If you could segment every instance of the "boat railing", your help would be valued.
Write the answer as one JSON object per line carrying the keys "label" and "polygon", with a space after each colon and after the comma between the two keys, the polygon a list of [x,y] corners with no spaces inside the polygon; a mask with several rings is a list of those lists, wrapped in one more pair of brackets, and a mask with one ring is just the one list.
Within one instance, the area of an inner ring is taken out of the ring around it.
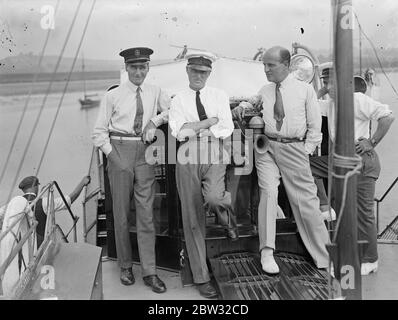
{"label": "boat railing", "polygon": [[376,203],[376,215],[377,231],[378,236],[379,234],[379,218],[380,208],[380,204],[387,196],[397,183],[398,181],[398,175],[395,179],[387,189],[383,195],[379,198],[375,198],[374,200]]}
{"label": "boat railing", "polygon": [[89,241],[88,237],[93,237],[92,234],[95,233],[95,229],[93,229],[97,224],[97,218],[96,214],[99,199],[105,199],[105,187],[103,169],[104,163],[103,159],[103,155],[98,148],[94,147],[92,152],[89,170],[89,176],[91,177],[90,184],[86,187],[84,196],[83,205],[83,234],[85,242],[91,242],[95,243],[93,239]]}
{"label": "boat railing", "polygon": [[[15,241],[10,249],[9,254],[5,256],[0,266],[0,299],[5,298],[17,299],[22,295],[28,284],[33,278],[39,265],[44,261],[49,252],[49,248],[57,242],[58,237],[61,237],[64,242],[68,242],[68,236],[73,229],[74,233],[74,242],[77,242],[76,224],[80,217],[74,215],[59,186],[56,181],[52,181],[43,187],[38,196],[21,212],[14,215],[15,219],[6,230],[0,233],[0,244],[8,235],[13,234]],[[35,206],[39,200],[43,198],[47,196],[46,206],[48,206],[44,240],[38,249],[36,246],[36,228],[38,223],[34,218],[33,214]],[[73,225],[69,232],[65,235],[55,220],[54,195],[55,188],[57,190],[73,221]],[[21,257],[25,266],[25,270],[20,273],[16,281],[15,287],[9,292],[4,292],[3,286],[4,276],[8,268],[18,254]],[[23,253],[24,249],[27,254],[28,261],[26,262]],[[26,231],[22,229],[22,223],[26,223],[27,228]],[[16,235],[24,231],[20,238]],[[7,250],[4,246],[1,250]],[[17,233],[14,232],[17,226]]]}

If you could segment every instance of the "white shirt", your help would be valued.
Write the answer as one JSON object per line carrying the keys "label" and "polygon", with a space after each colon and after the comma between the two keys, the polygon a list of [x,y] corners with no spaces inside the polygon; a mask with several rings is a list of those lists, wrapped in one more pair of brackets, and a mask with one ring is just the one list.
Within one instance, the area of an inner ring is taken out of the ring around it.
{"label": "white shirt", "polygon": [[276,128],[276,122],[274,118],[274,107],[276,96],[276,83],[270,83],[261,88],[258,94],[261,98],[263,102],[263,119],[265,123],[264,133],[273,136],[278,135],[282,137],[291,138],[305,138],[305,149],[308,154],[312,154],[317,146],[321,143],[322,139],[321,126],[322,120],[316,93],[313,87],[309,84],[295,79],[292,75],[288,75],[281,83],[280,90],[283,102],[285,116],[280,132]]}
{"label": "white shirt", "polygon": [[[206,86],[200,92],[200,99],[204,108],[208,118],[215,117],[219,119],[218,123],[210,127],[209,129],[216,138],[224,139],[230,136],[234,130],[234,126],[231,113],[228,95],[222,90]],[[169,125],[171,129],[171,134],[179,140],[183,140],[183,137],[179,135],[181,128],[185,123],[196,122],[200,121],[196,105],[196,92],[188,87],[176,94],[172,100],[169,115]]]}
{"label": "white shirt", "polygon": [[[1,208],[4,220],[0,227],[1,233],[5,232],[16,220],[21,217],[21,213],[26,213],[30,224],[28,225],[26,219],[23,219],[12,228],[12,232],[10,232],[0,241],[0,266],[5,262],[15,245],[15,238],[20,239],[28,232],[29,226],[33,222],[34,214],[29,207],[29,203],[24,196],[15,196],[8,204]],[[3,294],[7,295],[10,294],[18,281],[20,276],[18,263],[18,259],[13,259],[6,270],[2,283]],[[61,197],[59,197],[54,199],[54,212],[59,211],[65,209],[67,209]],[[28,242],[25,242],[21,252],[27,267],[29,261],[29,255]],[[47,198],[43,196],[42,201],[43,210],[46,215],[49,209],[50,211],[50,206],[47,206]],[[65,196],[65,199],[70,207],[71,204],[71,200],[69,196]],[[34,242],[34,250],[36,250],[36,242]],[[22,273],[24,270],[22,267]]]}
{"label": "white shirt", "polygon": [[[66,206],[61,197],[58,197],[54,199],[54,212],[55,212],[67,209]],[[47,206],[47,201],[48,201],[46,197],[42,197],[42,205],[44,213],[47,214],[51,207],[49,202]],[[65,199],[68,204],[69,208],[71,205],[71,200],[69,196],[68,195],[64,195]]]}
{"label": "white shirt", "polygon": [[[28,208],[29,203],[23,196],[16,196],[8,203],[4,217],[4,221],[1,229],[1,233],[5,232],[16,220],[20,220],[0,242],[0,266],[5,262],[15,246],[16,238],[19,240],[28,231],[29,227],[33,220],[33,212]],[[18,264],[19,258],[14,258],[8,266],[4,274],[2,281],[2,288],[4,296],[8,296],[12,291],[20,277],[19,265]],[[20,253],[22,255],[27,266],[29,262],[29,255],[28,242],[25,242]],[[27,215],[28,219],[22,218],[20,213],[23,213]],[[24,270],[24,266],[22,266],[22,273]]]}
{"label": "white shirt", "polygon": [[[5,231],[13,220],[13,215],[26,211],[33,217],[33,214],[31,210],[27,211],[29,203],[24,196],[16,196],[6,205],[0,208],[0,230]],[[54,198],[54,212],[65,210],[66,206],[63,201],[61,197]],[[42,205],[44,213],[47,214],[50,209],[50,204],[47,205],[47,197],[42,197]],[[70,208],[71,204],[71,200],[69,196],[65,194],[65,198]]]}
{"label": "white shirt", "polygon": [[[135,134],[134,129],[134,122],[136,111],[136,103],[137,87],[132,82],[128,81],[116,88],[107,92],[102,100],[96,124],[93,131],[92,138],[95,146],[100,147],[103,152],[107,155],[111,152],[112,148],[109,137],[109,132],[115,132],[125,134]],[[143,113],[142,130],[151,120],[157,127],[164,123],[167,123],[168,117],[168,111],[170,104],[170,97],[157,86],[143,83],[141,86],[141,91],[140,93],[143,104],[144,114]],[[156,112],[160,112],[159,116]]]}
{"label": "white shirt", "polygon": [[[371,120],[378,120],[391,114],[393,114],[388,105],[379,102],[360,92],[354,92],[354,113],[355,141],[362,137],[369,139],[369,125]],[[335,141],[335,132],[336,128],[335,123],[335,106],[333,100],[319,100],[322,115],[328,117],[329,134],[332,141]]]}

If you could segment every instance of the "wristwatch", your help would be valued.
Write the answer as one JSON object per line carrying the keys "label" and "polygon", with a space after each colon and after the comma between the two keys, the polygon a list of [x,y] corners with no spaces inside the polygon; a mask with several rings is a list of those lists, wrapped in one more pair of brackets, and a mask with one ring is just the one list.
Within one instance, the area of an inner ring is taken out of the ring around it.
{"label": "wristwatch", "polygon": [[377,142],[375,138],[371,138],[370,141],[371,144],[374,149],[377,144]]}

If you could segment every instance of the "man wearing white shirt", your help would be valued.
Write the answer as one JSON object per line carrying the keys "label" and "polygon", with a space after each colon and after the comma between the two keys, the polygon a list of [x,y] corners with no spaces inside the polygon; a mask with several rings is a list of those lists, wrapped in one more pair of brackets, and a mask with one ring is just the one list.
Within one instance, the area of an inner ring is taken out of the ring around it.
{"label": "man wearing white shirt", "polygon": [[[230,192],[225,191],[225,181],[226,165],[222,159],[230,159],[222,141],[231,135],[234,128],[227,94],[221,90],[206,86],[206,82],[210,74],[215,57],[207,52],[187,55],[188,63],[186,69],[189,80],[189,86],[180,92],[173,98],[169,114],[169,123],[172,135],[182,142],[177,154],[176,174],[177,186],[181,202],[184,233],[190,264],[194,280],[201,295],[207,298],[217,297],[217,292],[211,284],[206,261],[206,248],[205,244],[206,230],[205,225],[206,209],[216,213],[219,220],[227,229],[227,236],[234,240],[238,238],[235,222],[232,212]],[[188,155],[182,151],[189,151]]]}
{"label": "man wearing white shirt", "polygon": [[[358,236],[359,240],[365,240],[369,242],[361,259],[361,275],[367,275],[372,272],[376,272],[378,267],[377,238],[377,231],[374,213],[374,206],[375,184],[380,172],[380,164],[378,156],[374,149],[388,131],[394,119],[392,112],[388,105],[383,104],[360,92],[354,92],[354,121],[355,131],[356,151],[362,158],[362,167],[357,179],[357,204],[358,226]],[[318,195],[322,204],[328,203],[326,192],[322,180],[324,178],[328,178],[328,156],[310,157],[311,168],[318,188]],[[332,99],[326,100],[319,100],[322,114],[328,117],[328,124],[330,139],[334,142],[336,129],[335,120],[335,107]],[[333,80],[330,76],[325,79],[326,85],[323,90],[324,93],[328,93],[333,100],[335,95]],[[370,120],[378,121],[377,128],[371,138],[369,131]]]}
{"label": "man wearing white shirt", "polygon": [[124,58],[125,66],[129,79],[118,87],[107,92],[101,104],[99,113],[92,137],[95,146],[100,147],[107,157],[108,163],[108,173],[112,196],[117,256],[121,270],[120,279],[123,285],[132,285],[135,281],[132,269],[132,251],[129,228],[130,205],[133,195],[136,203],[137,235],[138,247],[144,283],[157,293],[162,293],[166,291],[166,287],[156,274],[155,247],[155,228],[153,220],[153,207],[155,192],[155,175],[154,166],[147,163],[145,153],[147,146],[154,138],[156,128],[167,122],[170,99],[159,87],[144,83],[149,67],[150,56],[153,52],[151,48],[139,47],[124,50],[119,54]]}
{"label": "man wearing white shirt", "polygon": [[[27,219],[23,219],[18,223],[13,228],[0,243],[0,266],[4,263],[12,250],[15,246],[15,242],[20,240],[27,232],[32,221],[36,219],[37,223],[36,230],[37,248],[39,248],[44,239],[48,212],[51,206],[47,197],[42,197],[36,203],[32,212],[29,207],[29,204],[36,199],[39,191],[39,179],[35,176],[28,176],[21,181],[18,187],[23,191],[24,195],[14,197],[6,206],[3,223],[0,227],[2,233],[9,229],[14,222],[20,217],[20,214],[26,214]],[[10,292],[27,266],[29,261],[28,250],[27,245],[24,245],[19,254],[10,264],[7,269],[2,280],[2,288],[6,296]],[[90,177],[86,175],[69,195],[64,196],[69,207],[79,196],[84,187],[90,182]],[[58,212],[67,208],[65,203],[61,197],[54,198],[53,208],[54,212]]]}
{"label": "man wearing white shirt", "polygon": [[[289,74],[290,54],[287,49],[280,47],[273,47],[266,52],[263,57],[264,68],[267,78],[271,82],[259,90],[258,97],[262,98],[263,110],[263,119],[265,123],[264,133],[270,139],[268,151],[263,154],[255,153],[255,157],[260,193],[260,200],[258,212],[258,226],[262,267],[264,271],[270,274],[279,274],[279,268],[274,259],[273,254],[275,246],[278,188],[281,177],[284,184],[300,236],[318,268],[328,268],[329,256],[326,249],[329,239],[328,233],[320,212],[316,186],[310,170],[309,157],[321,141],[321,116],[315,92],[311,85],[296,79]],[[241,118],[243,111],[243,106],[238,106],[233,111],[234,117]]]}

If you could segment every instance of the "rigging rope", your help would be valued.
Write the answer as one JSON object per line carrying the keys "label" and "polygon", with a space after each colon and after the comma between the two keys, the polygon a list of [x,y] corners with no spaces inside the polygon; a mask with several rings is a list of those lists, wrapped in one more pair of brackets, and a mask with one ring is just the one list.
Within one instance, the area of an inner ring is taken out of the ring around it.
{"label": "rigging rope", "polygon": [[40,170],[44,157],[46,153],[53,130],[55,126],[56,121],[66,92],[69,84],[78,55],[85,36],[90,19],[95,6],[96,0],[93,1],[93,2],[88,16],[86,22],[80,41],[74,57],[74,59],[67,78],[62,94],[61,98],[57,107],[57,109],[47,138],[39,163],[38,167],[37,167],[35,175],[37,176]]}
{"label": "rigging rope", "polygon": [[342,218],[346,200],[348,179],[356,174],[359,174],[362,167],[362,159],[359,155],[355,154],[354,157],[349,157],[338,155],[337,153],[333,153],[333,158],[334,166],[341,168],[350,170],[343,175],[339,175],[333,172],[332,171],[332,176],[338,179],[343,179],[344,181],[342,194],[343,196],[341,206],[339,212],[337,221],[335,229],[335,232],[332,243],[336,242],[340,224]]}
{"label": "rigging rope", "polygon": [[[10,148],[8,152],[7,158],[1,173],[0,178],[0,186],[3,179],[8,165],[11,157],[12,152],[15,146],[16,140],[18,136],[20,129],[28,107],[33,90],[33,86],[37,81],[38,77],[41,72],[41,68],[42,62],[49,38],[51,32],[51,28],[49,28],[47,34],[42,50],[40,56],[38,66],[38,70],[35,74],[30,84],[30,88],[25,103],[20,119],[11,144]],[[58,0],[54,11],[54,15],[56,14],[59,6],[60,0]]]}
{"label": "rigging rope", "polygon": [[51,76],[51,78],[44,97],[43,101],[31,132],[21,160],[18,167],[17,172],[13,181],[11,185],[9,194],[8,195],[6,203],[7,203],[11,200],[13,190],[15,186],[21,170],[28,150],[37,127],[48,96],[51,90],[53,81],[54,81],[55,75],[58,69],[65,50],[66,46],[68,42],[74,25],[79,11],[82,4],[83,0],[80,0],[75,12],[73,19],[70,26],[59,57],[57,61],[56,66]]}
{"label": "rigging rope", "polygon": [[370,44],[374,52],[375,56],[382,71],[382,72],[386,78],[390,85],[392,89],[397,96],[398,98],[398,92],[392,83],[390,79],[386,73],[383,67],[374,44],[363,30],[363,29],[359,21],[357,14],[354,11],[354,14],[361,32],[368,41]]}

